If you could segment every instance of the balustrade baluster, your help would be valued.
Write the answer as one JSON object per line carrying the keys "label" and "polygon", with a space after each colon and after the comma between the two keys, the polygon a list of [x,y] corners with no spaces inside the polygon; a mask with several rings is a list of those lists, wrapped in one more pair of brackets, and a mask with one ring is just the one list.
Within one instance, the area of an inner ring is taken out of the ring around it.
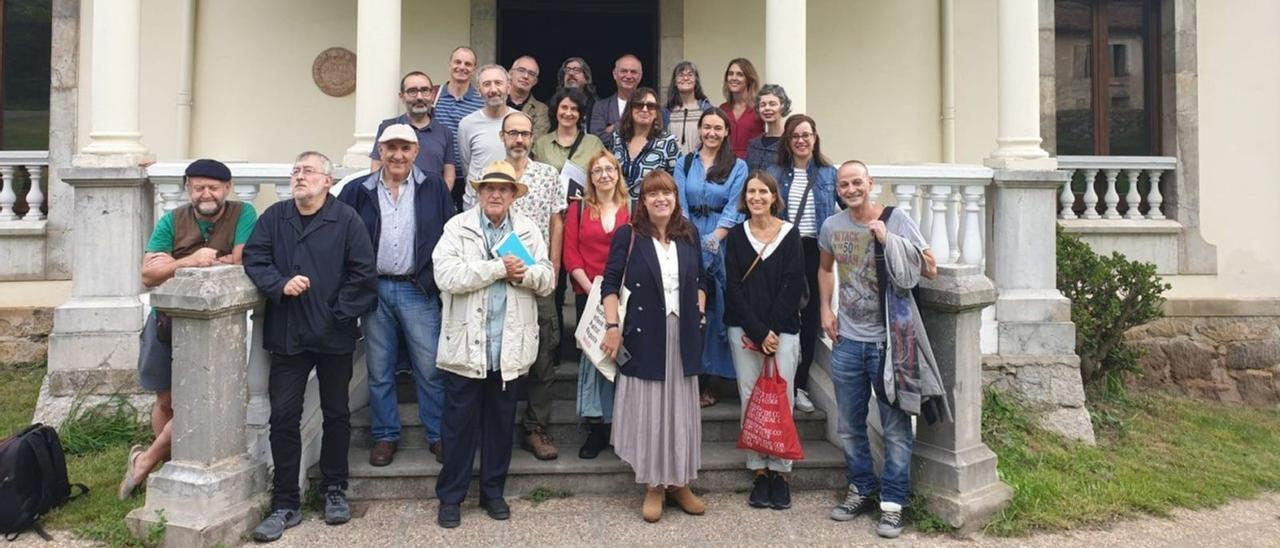
{"label": "balustrade baluster", "polygon": [[983,241],[981,232],[981,210],[979,204],[985,193],[985,187],[980,185],[970,185],[963,187],[964,216],[963,231],[961,242],[961,263],[971,265],[980,265],[983,255]]}
{"label": "balustrade baluster", "polygon": [[1107,182],[1107,189],[1104,198],[1104,205],[1103,218],[1110,220],[1120,219],[1121,217],[1118,211],[1119,196],[1116,190],[1116,181],[1120,171],[1116,169],[1109,169],[1104,171]]}
{"label": "balustrade baluster", "polygon": [[912,203],[915,195],[916,189],[914,185],[900,184],[894,184],[892,189],[897,201],[896,207],[906,213],[915,221],[919,223],[918,215]]}
{"label": "balustrade baluster", "polygon": [[1060,195],[1060,210],[1059,219],[1076,219],[1079,217],[1074,213],[1073,209],[1076,198],[1072,190],[1072,182],[1079,170],[1071,170],[1071,175],[1065,183]]}
{"label": "balustrade baluster", "polygon": [[19,219],[14,211],[14,206],[17,200],[17,196],[15,188],[14,166],[0,166],[0,196],[0,221],[13,221]]}
{"label": "balustrade baluster", "polygon": [[249,183],[238,183],[234,185],[234,192],[238,200],[245,202],[253,202],[256,198],[259,192],[259,183],[255,182]]}
{"label": "balustrade baluster", "polygon": [[1157,169],[1147,170],[1150,187],[1147,198],[1149,208],[1145,218],[1155,220],[1162,220],[1166,218],[1161,209],[1163,198],[1159,186],[1163,171]]}
{"label": "balustrade baluster", "polygon": [[1098,196],[1096,191],[1095,182],[1098,171],[1097,169],[1085,169],[1085,193],[1083,198],[1085,207],[1083,214],[1083,219],[1097,219],[1101,218],[1097,211]]}
{"label": "balustrade baluster", "polygon": [[44,174],[44,170],[43,166],[28,166],[30,185],[26,199],[29,208],[28,212],[24,218],[30,220],[42,220],[47,217],[41,209],[45,200],[45,196],[41,189],[41,183]]}
{"label": "balustrade baluster", "polygon": [[292,198],[292,195],[290,187],[290,181],[286,179],[284,182],[278,182],[274,185],[277,195],[277,200],[281,201]]}
{"label": "balustrade baluster", "polygon": [[1138,189],[1141,170],[1131,169],[1124,172],[1129,182],[1129,188],[1125,198],[1127,210],[1125,216],[1126,219],[1135,220],[1140,220],[1143,218],[1140,212],[1141,196]]}
{"label": "balustrade baluster", "polygon": [[955,264],[959,262],[959,258],[961,253],[960,237],[961,209],[962,209],[961,186],[957,185],[950,186],[947,208],[947,224],[949,241],[951,244],[951,254],[948,262]]}
{"label": "balustrade baluster", "polygon": [[929,200],[930,204],[931,218],[929,230],[922,233],[930,236],[929,244],[933,251],[934,256],[939,263],[945,264],[951,262],[951,244],[949,237],[947,223],[947,209],[952,186],[943,184],[930,185]]}

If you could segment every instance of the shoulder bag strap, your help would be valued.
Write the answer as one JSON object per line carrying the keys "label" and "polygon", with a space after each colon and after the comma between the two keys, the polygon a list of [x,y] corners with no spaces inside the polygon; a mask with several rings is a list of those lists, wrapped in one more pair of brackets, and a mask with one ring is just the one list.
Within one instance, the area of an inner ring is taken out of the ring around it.
{"label": "shoulder bag strap", "polygon": [[[814,178],[808,177],[808,173],[806,169],[806,185],[797,211],[796,218],[792,221],[798,231],[800,225],[800,221],[803,216],[807,202],[811,193]],[[794,182],[794,174],[792,179]]]}
{"label": "shoulder bag strap", "polygon": [[577,136],[572,144],[566,157],[566,161],[572,161],[573,156],[574,156],[584,138],[584,132],[580,130]]}

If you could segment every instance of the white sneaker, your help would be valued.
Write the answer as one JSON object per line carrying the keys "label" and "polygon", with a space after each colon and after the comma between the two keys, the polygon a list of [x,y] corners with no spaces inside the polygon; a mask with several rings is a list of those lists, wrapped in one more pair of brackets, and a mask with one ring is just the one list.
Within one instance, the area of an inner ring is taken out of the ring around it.
{"label": "white sneaker", "polygon": [[796,392],[794,406],[797,410],[808,413],[814,412],[815,408],[806,391],[802,389],[798,389]]}

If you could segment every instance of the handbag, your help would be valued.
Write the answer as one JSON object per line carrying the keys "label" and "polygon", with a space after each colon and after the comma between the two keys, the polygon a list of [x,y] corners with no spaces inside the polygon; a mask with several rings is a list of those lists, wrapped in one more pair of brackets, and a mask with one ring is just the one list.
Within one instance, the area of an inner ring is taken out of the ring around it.
{"label": "handbag", "polygon": [[[584,308],[584,316],[578,323],[575,333],[575,339],[583,353],[602,375],[611,382],[615,379],[618,368],[616,361],[605,353],[601,346],[607,331],[605,313],[602,294],[602,277],[595,277]],[[622,275],[623,282],[619,293],[618,326],[625,325],[625,317],[630,294],[630,290],[626,288],[625,280],[635,240],[635,235],[633,230],[628,248],[627,258]]]}
{"label": "handbag", "polygon": [[[793,418],[788,386],[778,369],[776,356],[765,355],[763,360],[761,373],[757,379],[743,416],[741,432],[737,444],[737,448],[790,460],[804,460],[804,455]],[[747,343],[747,348],[758,351],[760,347]]]}

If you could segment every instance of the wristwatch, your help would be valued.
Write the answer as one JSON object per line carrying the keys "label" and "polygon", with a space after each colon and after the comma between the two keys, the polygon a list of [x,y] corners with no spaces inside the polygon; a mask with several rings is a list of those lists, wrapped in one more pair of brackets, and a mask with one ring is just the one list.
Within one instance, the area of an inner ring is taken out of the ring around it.
{"label": "wristwatch", "polygon": [[619,324],[617,323],[606,323],[605,326],[606,331],[610,329],[614,329],[619,328]]}

